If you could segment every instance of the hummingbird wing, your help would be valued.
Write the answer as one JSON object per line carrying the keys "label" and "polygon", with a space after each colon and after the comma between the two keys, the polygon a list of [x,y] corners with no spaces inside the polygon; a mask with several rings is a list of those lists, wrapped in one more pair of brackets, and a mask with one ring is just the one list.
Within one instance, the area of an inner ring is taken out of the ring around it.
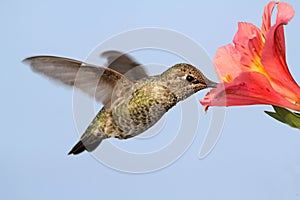
{"label": "hummingbird wing", "polygon": [[138,80],[149,76],[143,66],[139,63],[135,61],[136,60],[127,54],[117,51],[106,51],[101,54],[101,58],[102,57],[107,59],[107,64],[108,68],[110,68],[126,76],[128,79],[133,80]]}
{"label": "hummingbird wing", "polygon": [[[49,56],[35,56],[24,59],[23,62],[30,65],[31,69],[35,72],[43,75],[59,83],[69,86],[74,86],[78,88],[85,93],[94,98],[105,106],[105,108],[109,110],[113,100],[111,99],[112,93],[122,96],[125,91],[124,87],[125,88],[130,88],[132,84],[132,81],[128,80],[125,76],[118,72],[112,69],[104,67],[89,64],[75,60],[61,57]],[[114,92],[115,88],[118,88],[118,92]]]}

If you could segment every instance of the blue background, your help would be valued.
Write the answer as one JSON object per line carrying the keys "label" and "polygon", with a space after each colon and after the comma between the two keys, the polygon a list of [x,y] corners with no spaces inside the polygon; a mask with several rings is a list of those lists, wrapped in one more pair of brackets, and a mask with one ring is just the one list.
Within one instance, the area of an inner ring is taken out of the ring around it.
{"label": "blue background", "polygon": [[[300,132],[275,121],[263,113],[263,110],[271,110],[271,106],[232,107],[227,109],[225,124],[221,138],[211,154],[203,160],[198,159],[199,147],[203,138],[203,133],[199,133],[190,149],[176,162],[167,168],[153,173],[138,175],[122,173],[104,166],[87,154],[75,157],[65,155],[78,138],[73,120],[72,105],[72,91],[58,86],[31,72],[28,67],[22,64],[21,60],[29,56],[41,54],[59,55],[83,60],[96,45],[115,34],[135,28],[148,27],[159,27],[173,29],[191,37],[204,47],[212,59],[217,47],[230,43],[237,28],[237,21],[252,22],[260,27],[262,11],[268,1],[188,1],[119,1],[16,1],[12,0],[0,3],[1,82],[0,87],[1,91],[0,188],[0,199],[141,199],[246,199],[300,199]],[[297,14],[286,28],[287,58],[291,72],[296,80],[300,81],[299,55],[300,15],[300,1],[290,0]],[[139,62],[143,62],[143,57],[138,57]]]}

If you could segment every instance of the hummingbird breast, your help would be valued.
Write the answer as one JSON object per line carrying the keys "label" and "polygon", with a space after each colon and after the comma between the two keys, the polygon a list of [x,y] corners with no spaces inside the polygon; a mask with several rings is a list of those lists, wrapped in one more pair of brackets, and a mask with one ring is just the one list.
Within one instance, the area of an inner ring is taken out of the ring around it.
{"label": "hummingbird breast", "polygon": [[121,103],[113,108],[112,113],[114,120],[116,124],[123,132],[124,136],[126,138],[135,136],[143,132],[152,126],[171,108],[177,103],[177,98],[174,93],[172,93],[168,87],[155,81],[148,80],[138,84],[137,87],[133,88],[132,93]]}

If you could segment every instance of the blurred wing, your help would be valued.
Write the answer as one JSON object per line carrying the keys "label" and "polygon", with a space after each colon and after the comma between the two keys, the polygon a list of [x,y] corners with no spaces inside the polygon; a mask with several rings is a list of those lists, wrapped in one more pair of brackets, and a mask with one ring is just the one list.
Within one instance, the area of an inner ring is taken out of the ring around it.
{"label": "blurred wing", "polygon": [[35,72],[43,75],[55,81],[63,84],[69,86],[74,86],[78,88],[85,93],[92,97],[95,97],[96,100],[100,102],[109,110],[111,103],[111,95],[117,83],[121,83],[122,87],[131,87],[132,84],[133,83],[121,74],[113,70],[104,67],[96,66],[84,63],[79,61],[66,58],[51,56],[36,56],[32,57],[26,58],[23,62],[30,65],[31,69]]}
{"label": "blurred wing", "polygon": [[102,57],[107,59],[107,64],[108,68],[110,68],[126,76],[128,79],[133,80],[138,80],[147,77],[148,75],[146,71],[143,67],[142,65],[137,62],[130,56],[121,52],[115,51],[106,51],[101,54],[101,58]]}

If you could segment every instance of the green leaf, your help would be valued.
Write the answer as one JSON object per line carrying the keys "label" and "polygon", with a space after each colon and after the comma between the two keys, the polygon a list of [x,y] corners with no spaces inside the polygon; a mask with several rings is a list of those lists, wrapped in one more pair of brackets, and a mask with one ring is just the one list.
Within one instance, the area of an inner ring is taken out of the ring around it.
{"label": "green leaf", "polygon": [[283,123],[287,123],[281,118],[281,116],[276,113],[277,112],[264,111],[265,113],[277,120]]}
{"label": "green leaf", "polygon": [[287,124],[292,127],[300,129],[300,113],[295,113],[287,109],[281,107],[273,106],[275,112],[265,111],[265,113],[277,120],[283,123]]}

